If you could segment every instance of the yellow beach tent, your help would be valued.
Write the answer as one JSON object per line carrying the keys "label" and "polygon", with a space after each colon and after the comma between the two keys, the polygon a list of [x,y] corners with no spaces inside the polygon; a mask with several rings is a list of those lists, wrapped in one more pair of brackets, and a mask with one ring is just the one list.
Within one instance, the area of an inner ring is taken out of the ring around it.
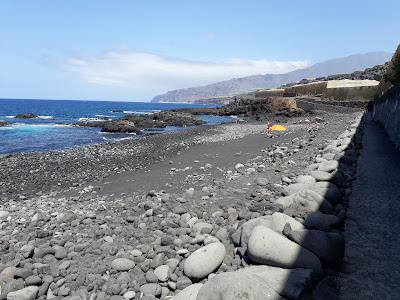
{"label": "yellow beach tent", "polygon": [[287,129],[287,128],[281,125],[273,125],[271,128],[272,131],[286,131]]}

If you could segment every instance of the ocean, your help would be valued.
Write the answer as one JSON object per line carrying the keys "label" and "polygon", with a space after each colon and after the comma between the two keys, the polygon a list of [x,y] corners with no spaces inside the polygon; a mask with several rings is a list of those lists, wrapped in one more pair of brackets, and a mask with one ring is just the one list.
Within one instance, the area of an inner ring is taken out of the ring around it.
{"label": "ocean", "polygon": [[[167,109],[195,107],[206,107],[211,105],[193,104],[163,103],[135,102],[93,101],[49,100],[7,99],[0,99],[0,121],[10,122],[11,126],[0,127],[0,154],[10,153],[39,151],[60,150],[85,145],[105,142],[112,140],[141,138],[131,134],[107,133],[101,133],[99,128],[87,127],[80,127],[68,125],[82,121],[95,121],[104,118],[116,119],[130,113],[147,114]],[[199,116],[208,124],[218,124],[228,121],[230,117],[206,116]],[[28,119],[18,119],[14,116],[21,113],[31,113],[38,116],[38,118]],[[167,127],[158,131],[185,130],[181,128]]]}

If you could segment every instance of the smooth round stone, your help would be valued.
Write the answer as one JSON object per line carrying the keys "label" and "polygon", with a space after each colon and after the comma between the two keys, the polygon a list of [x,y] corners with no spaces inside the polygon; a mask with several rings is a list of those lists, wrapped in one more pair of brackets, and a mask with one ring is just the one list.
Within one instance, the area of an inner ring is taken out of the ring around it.
{"label": "smooth round stone", "polygon": [[204,222],[199,222],[193,225],[193,232],[198,233],[204,233],[209,234],[213,230],[213,226],[211,224]]}
{"label": "smooth round stone", "polygon": [[147,283],[149,284],[145,284],[140,287],[140,292],[144,294],[145,295],[151,295],[156,296],[156,297],[161,295],[162,289],[160,285],[156,283]]}
{"label": "smooth round stone", "polygon": [[4,220],[7,219],[8,215],[9,217],[9,212],[7,211],[0,210],[0,220]]}
{"label": "smooth round stone", "polygon": [[318,168],[318,170],[327,172],[331,172],[337,169],[339,165],[338,161],[334,160],[330,160],[322,162],[321,162]]}
{"label": "smooth round stone", "polygon": [[269,182],[267,178],[259,177],[255,179],[255,184],[260,186],[264,186],[268,185]]}
{"label": "smooth round stone", "polygon": [[7,300],[34,300],[39,291],[39,287],[35,286],[30,286],[16,291],[10,292],[7,295]]}
{"label": "smooth round stone", "polygon": [[139,249],[135,249],[130,252],[133,257],[138,257],[142,255],[142,251],[138,250]]}
{"label": "smooth round stone", "polygon": [[189,252],[188,249],[179,249],[177,252],[178,255],[184,255],[188,253]]}
{"label": "smooth round stone", "polygon": [[248,243],[248,247],[247,251],[249,256],[252,261],[261,264],[285,268],[311,268],[319,274],[322,274],[322,267],[318,258],[311,252],[269,228],[264,226],[256,226],[252,232]]}
{"label": "smooth round stone", "polygon": [[298,183],[294,183],[296,184],[291,184],[287,186],[284,188],[288,195],[291,195],[297,193],[297,192],[305,190],[310,188],[314,184]]}
{"label": "smooth round stone", "polygon": [[127,271],[135,267],[135,263],[132,260],[124,258],[117,258],[112,261],[111,266],[114,269],[118,271]]}
{"label": "smooth round stone", "polygon": [[219,242],[214,242],[203,247],[197,250],[190,255],[187,259],[184,264],[184,274],[188,277],[193,280],[200,280],[207,276],[218,268],[222,262],[225,256],[226,250],[223,244]]}
{"label": "smooth round stone", "polygon": [[296,177],[296,183],[308,184],[312,184],[316,183],[316,181],[314,177],[309,175],[300,175]]}
{"label": "smooth round stone", "polygon": [[311,171],[310,174],[316,181],[330,181],[334,176],[334,174],[333,173],[329,173],[325,171],[315,170],[316,171]]}
{"label": "smooth round stone", "polygon": [[124,299],[130,300],[135,298],[136,294],[136,292],[134,291],[129,291],[125,293],[124,292],[123,298],[124,296]]}
{"label": "smooth round stone", "polygon": [[197,284],[193,284],[187,287],[180,292],[171,299],[172,300],[196,300],[199,291],[203,285],[204,284],[198,283]]}
{"label": "smooth round stone", "polygon": [[321,181],[310,187],[310,189],[314,191],[322,196],[328,200],[331,204],[336,205],[340,199],[341,195],[340,191],[336,185],[330,182]]}
{"label": "smooth round stone", "polygon": [[39,286],[40,284],[41,286],[42,280],[39,276],[35,275],[32,275],[28,277],[25,280],[25,282],[27,286],[35,285]]}
{"label": "smooth round stone", "polygon": [[292,229],[304,229],[304,228],[303,224],[302,224],[293,218],[283,213],[277,212],[275,212],[272,216],[272,223],[270,228],[279,233],[282,234],[284,228],[286,223],[289,223]]}
{"label": "smooth round stone", "polygon": [[226,272],[219,274],[206,282],[200,289],[195,300],[237,300],[241,299],[262,300],[274,300],[283,299],[278,293],[273,290],[269,284],[260,277],[250,273],[242,272]]}
{"label": "smooth round stone", "polygon": [[161,265],[154,270],[154,274],[157,276],[158,280],[162,282],[166,282],[169,278],[170,272],[169,266],[167,265]]}

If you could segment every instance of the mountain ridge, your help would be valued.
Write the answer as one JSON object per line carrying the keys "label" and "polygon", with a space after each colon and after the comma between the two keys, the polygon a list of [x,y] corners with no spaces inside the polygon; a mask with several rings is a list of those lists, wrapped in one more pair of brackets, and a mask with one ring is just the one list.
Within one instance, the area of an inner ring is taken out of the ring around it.
{"label": "mountain ridge", "polygon": [[314,78],[345,73],[350,73],[372,67],[376,65],[383,64],[391,59],[392,53],[380,51],[375,51],[359,54],[355,54],[340,58],[336,58],[317,63],[309,67],[292,71],[284,74],[275,74],[253,75],[239,78],[235,78],[207,85],[174,90],[168,92],[154,97],[150,102],[186,102],[190,103],[200,99],[204,99],[211,98],[236,95],[242,93],[251,92],[258,89],[279,87],[284,84],[298,81],[307,78]]}

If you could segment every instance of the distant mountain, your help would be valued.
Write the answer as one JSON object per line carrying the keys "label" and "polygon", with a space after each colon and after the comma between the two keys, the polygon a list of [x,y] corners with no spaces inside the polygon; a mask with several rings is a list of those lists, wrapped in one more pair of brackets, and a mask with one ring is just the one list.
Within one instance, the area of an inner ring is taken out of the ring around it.
{"label": "distant mountain", "polygon": [[193,102],[200,99],[215,98],[223,96],[229,96],[252,91],[264,88],[275,88],[287,83],[296,82],[305,78],[315,78],[338,74],[350,73],[372,67],[376,65],[383,64],[391,59],[392,54],[384,52],[371,52],[363,54],[357,54],[342,58],[338,58],[329,60],[315,64],[307,68],[297,70],[283,74],[274,74],[256,75],[232,79],[216,83],[198,87],[169,91],[164,94],[153,97],[152,102]]}

